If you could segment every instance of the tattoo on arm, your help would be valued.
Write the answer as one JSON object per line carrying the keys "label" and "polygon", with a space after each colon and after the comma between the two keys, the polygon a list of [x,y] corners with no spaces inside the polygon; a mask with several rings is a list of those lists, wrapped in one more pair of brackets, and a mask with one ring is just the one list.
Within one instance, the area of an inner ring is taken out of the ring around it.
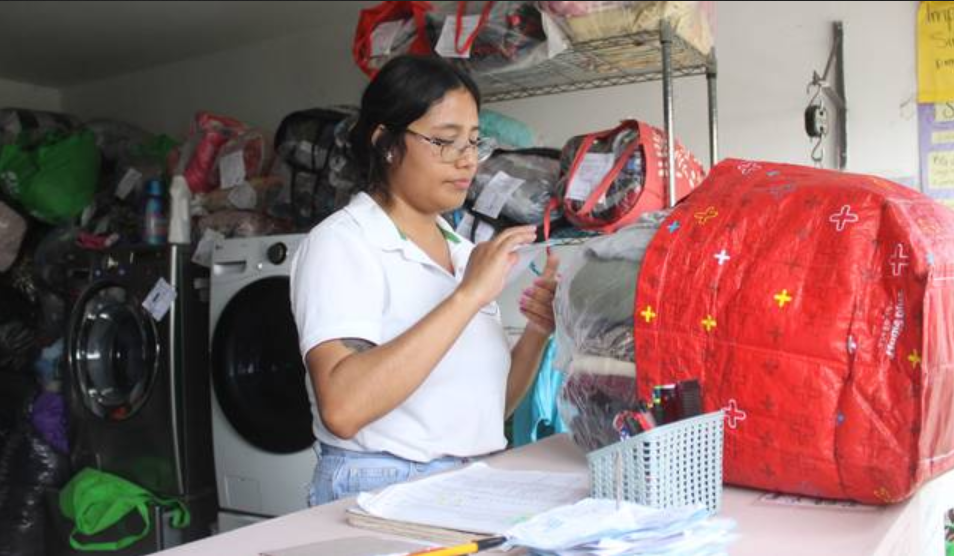
{"label": "tattoo on arm", "polygon": [[369,341],[357,338],[345,338],[340,340],[344,346],[352,350],[356,353],[364,352],[376,347],[376,344]]}

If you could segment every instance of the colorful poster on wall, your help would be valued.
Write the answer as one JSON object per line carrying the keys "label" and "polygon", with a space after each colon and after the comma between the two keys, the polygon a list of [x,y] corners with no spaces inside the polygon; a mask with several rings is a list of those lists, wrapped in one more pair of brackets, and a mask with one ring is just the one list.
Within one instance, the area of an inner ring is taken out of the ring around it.
{"label": "colorful poster on wall", "polygon": [[918,92],[918,103],[932,103],[954,101],[954,1],[925,1],[920,4],[917,21]]}
{"label": "colorful poster on wall", "polygon": [[922,192],[954,209],[954,102],[947,103],[919,104],[919,121],[920,169]]}

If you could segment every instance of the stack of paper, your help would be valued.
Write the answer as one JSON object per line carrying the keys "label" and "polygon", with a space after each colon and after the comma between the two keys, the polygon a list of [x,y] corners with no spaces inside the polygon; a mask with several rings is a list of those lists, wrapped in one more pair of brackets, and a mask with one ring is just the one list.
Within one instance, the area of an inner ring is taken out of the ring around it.
{"label": "stack of paper", "polygon": [[551,508],[581,500],[588,492],[587,478],[584,474],[505,470],[492,468],[482,463],[475,463],[459,471],[434,476],[419,481],[394,485],[374,495],[363,493],[358,496],[358,505],[373,515],[416,523],[490,534],[500,534],[513,525]]}
{"label": "stack of paper", "polygon": [[672,510],[659,510],[627,502],[587,498],[575,504],[552,509],[506,531],[510,545],[530,548],[534,554],[561,556],[622,556],[631,555],[674,556],[717,556],[726,554],[734,523],[729,520],[708,518],[706,509],[701,507]]}
{"label": "stack of paper", "polygon": [[361,493],[358,497],[358,507],[348,510],[348,522],[356,526],[440,542],[459,542],[489,535],[501,535],[512,526],[549,509],[578,501],[587,496],[589,488],[586,474],[503,470],[490,467],[483,463],[477,463],[460,470],[436,475],[412,482],[393,485],[376,494]]}

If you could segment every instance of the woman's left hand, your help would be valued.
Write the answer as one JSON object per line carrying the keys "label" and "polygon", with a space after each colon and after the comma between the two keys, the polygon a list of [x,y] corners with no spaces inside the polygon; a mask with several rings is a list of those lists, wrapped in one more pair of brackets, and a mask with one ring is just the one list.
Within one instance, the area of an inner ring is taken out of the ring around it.
{"label": "woman's left hand", "polygon": [[555,318],[553,305],[557,284],[557,270],[560,262],[555,254],[549,253],[544,271],[535,281],[532,285],[523,291],[519,302],[520,312],[528,319],[527,328],[546,335],[552,333],[555,328]]}

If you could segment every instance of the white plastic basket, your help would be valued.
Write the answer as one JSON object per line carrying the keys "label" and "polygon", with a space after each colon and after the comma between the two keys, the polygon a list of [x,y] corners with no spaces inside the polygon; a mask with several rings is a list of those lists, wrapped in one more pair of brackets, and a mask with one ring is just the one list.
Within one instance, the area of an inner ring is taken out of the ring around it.
{"label": "white plastic basket", "polygon": [[662,509],[698,504],[704,505],[713,513],[717,513],[721,506],[723,470],[723,412],[719,410],[654,428],[646,432],[594,451],[587,455],[591,484],[591,496],[598,498],[614,498]]}

